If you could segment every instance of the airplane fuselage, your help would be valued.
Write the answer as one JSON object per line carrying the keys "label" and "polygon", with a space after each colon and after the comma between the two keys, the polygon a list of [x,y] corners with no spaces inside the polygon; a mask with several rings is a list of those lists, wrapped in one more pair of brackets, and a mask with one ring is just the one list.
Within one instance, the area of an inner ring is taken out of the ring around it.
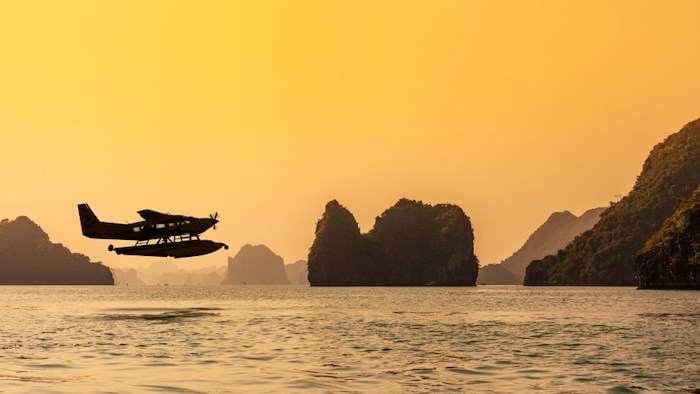
{"label": "airplane fuselage", "polygon": [[132,240],[142,240],[181,235],[188,235],[195,236],[204,232],[213,226],[217,221],[213,219],[200,219],[182,216],[178,218],[173,216],[167,220],[148,220],[127,224],[123,224],[104,222],[100,222],[84,229],[83,234],[90,238]]}
{"label": "airplane fuselage", "polygon": [[79,211],[83,235],[90,238],[132,240],[144,240],[170,237],[175,236],[197,236],[215,225],[218,221],[215,217],[209,218],[196,218],[189,216],[163,214],[148,210],[138,211],[146,220],[138,222],[125,224],[103,222],[98,219],[86,204],[79,204]]}

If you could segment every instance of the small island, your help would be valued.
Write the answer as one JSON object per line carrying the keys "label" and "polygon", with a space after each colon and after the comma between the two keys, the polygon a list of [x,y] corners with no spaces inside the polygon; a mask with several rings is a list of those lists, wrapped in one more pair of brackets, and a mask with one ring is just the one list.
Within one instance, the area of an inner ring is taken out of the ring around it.
{"label": "small island", "polygon": [[245,244],[235,256],[228,258],[228,269],[226,277],[221,284],[224,285],[286,285],[291,284],[287,278],[283,259],[270,250],[266,245],[255,245]]}
{"label": "small island", "polygon": [[21,216],[12,221],[5,219],[0,222],[0,285],[113,285],[114,281],[110,269],[100,263],[92,263],[87,256],[72,252],[62,245],[50,242],[49,237],[40,227],[26,216]]}
{"label": "small island", "polygon": [[402,199],[376,219],[373,230],[363,235],[354,217],[349,210],[334,200],[327,203],[323,216],[317,224],[315,240],[310,250],[308,261],[309,281],[312,286],[422,286],[429,285],[452,286],[474,286],[478,272],[478,260],[474,253],[474,236],[470,220],[459,206],[448,204],[428,205],[418,201]]}

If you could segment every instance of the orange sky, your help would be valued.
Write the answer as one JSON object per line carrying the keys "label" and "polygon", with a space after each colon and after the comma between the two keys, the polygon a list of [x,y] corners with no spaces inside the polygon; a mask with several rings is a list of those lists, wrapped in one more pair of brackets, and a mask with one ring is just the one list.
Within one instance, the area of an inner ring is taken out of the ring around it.
{"label": "orange sky", "polygon": [[85,1],[0,1],[0,136],[2,176],[1,217],[31,216],[55,241],[113,266],[144,265],[153,259],[117,256],[106,251],[109,241],[85,239],[80,232],[76,203],[88,202],[102,220],[137,221],[136,211],[145,208],[204,217],[217,210],[223,222],[204,237],[228,243],[233,250],[185,261],[193,266],[223,263],[245,243],[265,243],[289,263],[305,257],[326,200],[336,198],[354,213],[364,231],[370,229],[375,217],[401,197],[459,204],[472,219],[478,255],[483,265],[509,256],[552,211],[570,210],[578,215],[588,208],[604,206],[628,192],[652,146],[697,117],[700,87],[700,2],[694,1],[326,1]]}

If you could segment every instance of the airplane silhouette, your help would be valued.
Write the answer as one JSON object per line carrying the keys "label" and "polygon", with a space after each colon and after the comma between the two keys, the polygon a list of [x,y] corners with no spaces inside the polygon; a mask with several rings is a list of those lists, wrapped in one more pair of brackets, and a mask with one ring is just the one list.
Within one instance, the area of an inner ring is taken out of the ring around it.
{"label": "airplane silhouette", "polygon": [[90,238],[132,240],[136,241],[135,246],[127,247],[116,247],[109,245],[108,250],[118,254],[182,258],[207,254],[218,250],[222,247],[229,249],[225,244],[208,240],[200,240],[199,235],[210,228],[216,228],[218,213],[207,218],[195,218],[190,216],[166,214],[147,209],[138,211],[143,221],[128,224],[110,223],[100,221],[87,204],[79,204],[78,208],[83,235]]}

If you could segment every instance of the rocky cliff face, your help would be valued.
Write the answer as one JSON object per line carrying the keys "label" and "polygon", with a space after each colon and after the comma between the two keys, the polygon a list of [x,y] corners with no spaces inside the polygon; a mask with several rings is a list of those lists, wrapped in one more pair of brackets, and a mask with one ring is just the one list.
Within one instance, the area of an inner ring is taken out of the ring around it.
{"label": "rocky cliff face", "polygon": [[376,259],[370,241],[360,233],[359,227],[353,215],[335,200],[326,203],[324,215],[317,224],[316,231],[316,238],[310,250],[308,261],[309,281],[311,285],[322,285],[331,286],[369,284],[379,285],[385,274],[383,267]]}
{"label": "rocky cliff face", "polygon": [[606,208],[596,208],[587,211],[578,217],[568,211],[554,213],[532,234],[521,248],[512,255],[500,263],[485,266],[480,268],[477,283],[481,284],[504,285],[521,285],[524,279],[526,268],[531,261],[556,253],[567,245],[578,235],[592,228],[599,220]]}
{"label": "rocky cliff face", "polygon": [[636,285],[635,270],[635,260],[637,253],[648,239],[660,229],[664,220],[674,213],[679,199],[688,199],[700,183],[700,119],[687,124],[681,131],[670,136],[663,142],[654,147],[646,161],[632,191],[624,198],[604,212],[599,222],[589,231],[578,236],[567,247],[556,254],[531,263],[528,267],[524,281],[526,285]]}
{"label": "rocky cliff face", "polygon": [[13,221],[6,219],[0,222],[0,284],[59,285],[110,285],[114,284],[112,274],[108,268],[100,263],[91,263],[88,257],[83,255],[72,252],[60,244],[51,243],[47,234],[36,224],[26,217],[22,216]]}
{"label": "rocky cliff face", "polygon": [[299,260],[292,264],[285,265],[285,272],[288,279],[293,285],[309,285],[308,276],[307,260]]}
{"label": "rocky cliff face", "polygon": [[228,258],[228,270],[227,275],[222,284],[226,285],[239,284],[258,285],[281,284],[290,284],[286,277],[283,259],[279,256],[274,254],[270,249],[263,245],[253,246],[247,243],[233,258]]}
{"label": "rocky cliff face", "polygon": [[700,289],[700,186],[690,199],[682,203],[673,215],[664,222],[661,230],[648,240],[637,258],[637,275],[639,282],[639,287],[645,289]]}
{"label": "rocky cliff face", "polygon": [[309,254],[309,280],[312,285],[371,285],[418,286],[430,284],[443,285],[474,285],[478,269],[478,262],[473,249],[473,233],[469,219],[460,208],[454,205],[442,204],[433,206],[410,200],[402,199],[376,219],[374,228],[368,234],[362,235],[352,214],[335,200],[328,203],[322,219],[317,223],[316,238]]}

